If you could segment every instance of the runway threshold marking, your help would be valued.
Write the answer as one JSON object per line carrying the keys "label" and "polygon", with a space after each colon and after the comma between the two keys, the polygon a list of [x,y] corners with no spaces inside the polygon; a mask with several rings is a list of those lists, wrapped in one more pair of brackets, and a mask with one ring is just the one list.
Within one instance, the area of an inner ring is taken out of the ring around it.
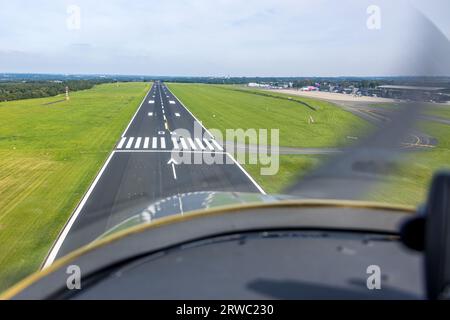
{"label": "runway threshold marking", "polygon": [[193,150],[196,150],[197,148],[195,144],[191,138],[189,137],[187,138],[186,139]]}
{"label": "runway threshold marking", "polygon": [[183,148],[184,149],[188,149],[188,147],[184,138],[182,137],[180,137],[180,142]]}
{"label": "runway threshold marking", "polygon": [[122,137],[117,147],[117,148],[121,149],[124,144],[127,138],[126,137]]}
{"label": "runway threshold marking", "polygon": [[136,140],[136,142],[134,148],[137,149],[141,146],[140,145],[142,138],[140,137],[139,136]]}
{"label": "runway threshold marking", "polygon": [[130,137],[130,138],[126,146],[127,149],[131,148],[131,146],[134,140],[134,137]]}
{"label": "runway threshold marking", "polygon": [[205,150],[206,149],[203,144],[199,138],[195,138],[195,140],[199,146],[200,146],[201,150]]}
{"label": "runway threshold marking", "polygon": [[171,139],[175,149],[179,149],[179,146],[176,138],[174,137],[171,138]]}

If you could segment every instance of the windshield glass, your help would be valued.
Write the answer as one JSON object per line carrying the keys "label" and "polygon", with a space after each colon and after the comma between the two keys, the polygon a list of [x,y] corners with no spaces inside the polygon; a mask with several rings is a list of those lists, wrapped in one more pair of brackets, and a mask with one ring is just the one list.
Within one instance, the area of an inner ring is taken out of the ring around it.
{"label": "windshield glass", "polygon": [[450,167],[450,3],[446,1],[339,1],[281,1],[277,0],[251,1],[47,1],[31,2],[19,0],[2,3],[0,14],[0,270],[0,292],[41,267],[99,238],[130,227],[172,215],[182,215],[224,206],[310,199],[342,199],[417,206],[425,200],[431,177],[437,170]]}

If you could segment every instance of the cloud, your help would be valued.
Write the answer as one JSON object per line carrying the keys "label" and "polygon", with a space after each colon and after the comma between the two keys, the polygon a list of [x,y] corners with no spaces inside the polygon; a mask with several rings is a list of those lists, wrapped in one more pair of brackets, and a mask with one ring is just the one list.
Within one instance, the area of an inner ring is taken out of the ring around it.
{"label": "cloud", "polygon": [[[406,35],[411,33],[409,16],[412,9],[402,1],[339,1],[339,7],[335,1],[265,0],[219,0],[215,1],[205,0],[138,1],[112,0],[89,1],[85,0],[47,0],[35,1],[17,0],[4,3],[0,16],[0,49],[2,57],[0,64],[0,72],[49,72],[72,73],[112,73],[174,75],[227,75],[292,76],[315,75],[380,75],[408,71],[406,67],[396,68],[395,61],[400,59],[405,46]],[[434,0],[425,5],[413,1],[413,5],[426,7],[427,15],[434,17],[438,26],[448,36],[450,32],[450,19],[444,17],[445,8],[450,9],[448,1]],[[366,26],[367,15],[366,8],[374,2],[382,9],[382,28],[378,31],[369,31]],[[75,30],[67,29],[67,20],[70,16],[67,11],[69,4],[80,7],[80,28]]]}

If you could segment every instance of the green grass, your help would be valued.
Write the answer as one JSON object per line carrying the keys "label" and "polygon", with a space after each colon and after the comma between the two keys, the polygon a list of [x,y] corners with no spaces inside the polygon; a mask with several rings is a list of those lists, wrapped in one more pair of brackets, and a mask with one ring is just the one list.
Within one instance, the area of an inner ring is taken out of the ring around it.
{"label": "green grass", "polygon": [[121,83],[100,85],[85,91],[73,92],[69,101],[47,104],[64,98],[60,96],[48,98],[22,100],[0,103],[0,292],[37,269],[66,221],[88,187],[142,100],[150,85],[146,83]]}
{"label": "green grass", "polygon": [[279,194],[283,193],[284,189],[289,186],[306,173],[319,165],[324,156],[314,155],[280,155],[279,160],[279,172],[275,175],[260,175],[261,164],[243,164],[246,170],[264,190],[266,193],[275,194]]}
{"label": "green grass", "polygon": [[433,115],[439,117],[450,119],[450,105],[442,105],[438,106],[434,105],[431,105],[427,111],[428,114]]}
{"label": "green grass", "polygon": [[[370,126],[367,122],[327,102],[311,99],[295,97],[290,98],[286,95],[241,89],[237,86],[223,85],[187,84],[169,84],[170,89],[196,116],[206,127],[218,129],[224,134],[226,129],[280,129],[280,145],[294,147],[325,147],[345,145],[351,142],[346,136],[358,136]],[[313,117],[315,124],[308,124],[309,115]],[[301,103],[306,103],[317,110],[313,110]]]}
{"label": "green grass", "polygon": [[392,176],[392,180],[387,183],[377,186],[373,191],[370,199],[380,201],[411,205],[417,205],[425,201],[432,176],[435,171],[441,169],[450,169],[450,126],[433,122],[423,122],[420,129],[438,139],[438,145],[434,148],[423,151],[415,151],[406,155],[401,162],[400,169]]}

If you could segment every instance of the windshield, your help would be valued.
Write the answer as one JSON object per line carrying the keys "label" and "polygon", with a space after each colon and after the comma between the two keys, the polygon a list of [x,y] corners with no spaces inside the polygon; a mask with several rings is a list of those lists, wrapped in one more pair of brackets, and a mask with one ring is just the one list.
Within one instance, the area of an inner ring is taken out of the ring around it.
{"label": "windshield", "polygon": [[0,270],[0,292],[37,270],[97,239],[142,223],[150,223],[163,217],[200,212],[223,206],[311,199],[369,201],[416,207],[425,200],[431,177],[437,170],[450,167],[450,3],[446,1],[341,1],[338,7],[334,1],[107,1],[47,1],[31,2],[19,0],[2,3],[0,14]]}

